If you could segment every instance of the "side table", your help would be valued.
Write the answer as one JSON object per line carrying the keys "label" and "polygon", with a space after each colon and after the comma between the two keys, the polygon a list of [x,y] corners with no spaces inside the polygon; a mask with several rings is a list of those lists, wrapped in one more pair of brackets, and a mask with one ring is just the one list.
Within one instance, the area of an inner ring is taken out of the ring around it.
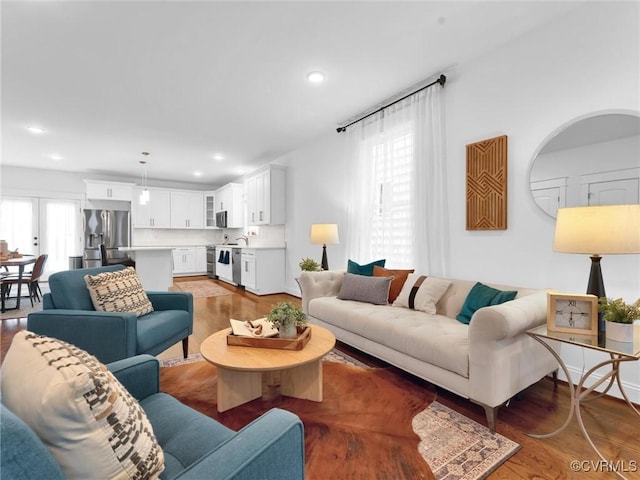
{"label": "side table", "polygon": [[[619,374],[619,366],[623,362],[640,360],[640,326],[634,326],[635,333],[633,342],[625,343],[605,339],[607,335],[583,335],[548,331],[547,327],[543,325],[527,331],[527,334],[543,345],[556,359],[567,379],[571,397],[571,403],[568,415],[564,423],[555,431],[545,434],[528,434],[534,438],[549,438],[558,434],[566,428],[574,415],[585,438],[603,462],[610,463],[597,448],[591,439],[583,422],[580,409],[581,402],[593,400],[605,395],[616,382],[625,401],[639,417],[640,413],[629,399],[623,387]],[[569,344],[606,353],[610,358],[597,364],[582,375],[577,387],[574,385],[567,367],[562,359],[549,343],[552,341]],[[609,365],[611,369],[589,387],[584,387],[585,383],[594,372]],[[605,389],[597,395],[587,398],[596,388],[607,381],[609,382]],[[621,478],[626,479],[617,469],[615,473]]]}

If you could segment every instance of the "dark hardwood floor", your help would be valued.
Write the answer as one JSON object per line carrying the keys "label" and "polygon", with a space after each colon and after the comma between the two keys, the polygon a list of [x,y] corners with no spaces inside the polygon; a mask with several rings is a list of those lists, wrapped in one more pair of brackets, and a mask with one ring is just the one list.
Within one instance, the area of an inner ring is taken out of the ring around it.
{"label": "dark hardwood floor", "polygon": [[[496,431],[523,446],[520,450],[487,478],[508,480],[519,479],[537,480],[546,479],[604,479],[617,478],[614,474],[599,464],[598,458],[583,436],[575,420],[560,434],[550,439],[536,439],[529,437],[526,433],[544,433],[554,430],[563,423],[570,408],[567,385],[560,382],[557,391],[550,379],[544,379],[524,391],[506,407],[500,408]],[[583,418],[595,444],[616,466],[622,469],[626,479],[640,479],[640,418],[621,400],[611,397],[603,397],[587,404],[582,409]],[[190,354],[198,352],[201,342],[212,333],[229,326],[228,318],[251,319],[266,315],[273,304],[283,300],[300,304],[299,298],[284,294],[264,296],[260,297],[218,281],[221,286],[230,290],[234,295],[194,299],[195,316],[194,330],[189,347]],[[338,348],[372,366],[391,368],[425,388],[436,389],[439,402],[480,423],[485,424],[484,412],[480,406],[387,365],[380,361],[339,342]],[[26,328],[26,319],[0,321],[0,360],[4,357],[16,332]],[[162,354],[162,358],[181,357],[181,346],[178,344]],[[193,280],[198,277],[175,278],[175,282]],[[576,471],[571,464],[579,465]]]}

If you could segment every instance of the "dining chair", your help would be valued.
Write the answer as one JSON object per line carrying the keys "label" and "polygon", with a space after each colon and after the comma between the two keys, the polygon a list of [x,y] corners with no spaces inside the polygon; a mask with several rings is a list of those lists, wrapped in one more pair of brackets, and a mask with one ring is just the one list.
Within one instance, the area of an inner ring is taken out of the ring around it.
{"label": "dining chair", "polygon": [[2,285],[0,288],[0,294],[2,297],[3,303],[10,294],[12,286],[19,283],[27,285],[31,306],[34,307],[34,299],[41,302],[42,294],[39,284],[39,280],[43,274],[46,263],[48,258],[48,254],[42,254],[37,259],[31,272],[26,274],[21,278],[16,274],[7,275],[2,278]]}
{"label": "dining chair", "polygon": [[129,258],[108,258],[107,250],[105,244],[100,244],[99,248],[101,260],[101,266],[117,265],[121,265],[130,266],[135,268],[135,261]]}

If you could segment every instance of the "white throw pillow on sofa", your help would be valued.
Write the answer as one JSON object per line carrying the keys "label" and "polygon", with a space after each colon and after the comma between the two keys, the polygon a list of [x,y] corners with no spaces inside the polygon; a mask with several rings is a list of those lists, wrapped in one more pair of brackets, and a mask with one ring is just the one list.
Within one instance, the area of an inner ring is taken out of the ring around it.
{"label": "white throw pillow on sofa", "polygon": [[429,314],[436,314],[436,304],[446,292],[452,282],[449,280],[413,273],[408,276],[399,295],[392,305],[422,311]]}
{"label": "white throw pillow on sofa", "polygon": [[100,478],[104,479],[157,478],[164,469],[164,456],[143,409],[110,372],[95,357],[72,345],[52,338],[36,335],[26,330],[15,335],[2,366],[1,386],[3,403],[31,427],[55,458],[67,478],[72,479]]}

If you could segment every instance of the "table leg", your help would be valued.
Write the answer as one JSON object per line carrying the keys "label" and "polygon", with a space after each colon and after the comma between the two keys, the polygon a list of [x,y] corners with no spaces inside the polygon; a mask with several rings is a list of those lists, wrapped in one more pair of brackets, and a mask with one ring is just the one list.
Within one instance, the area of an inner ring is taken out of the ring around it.
{"label": "table leg", "polygon": [[[610,353],[611,358],[596,365],[585,373],[581,378],[576,388],[574,386],[569,371],[561,358],[552,348],[536,336],[532,337],[548,349],[556,359],[564,372],[569,386],[571,398],[571,404],[568,415],[563,425],[553,432],[546,434],[527,434],[534,438],[549,438],[563,431],[569,423],[574,414],[584,437],[601,460],[609,465],[609,462],[598,449],[592,441],[583,421],[580,408],[580,403],[584,401],[592,400],[601,396],[609,390],[615,380],[625,400],[635,413],[640,416],[640,413],[628,398],[622,384],[619,374],[619,366],[622,361],[634,361],[636,359],[629,357],[616,356]],[[588,387],[584,386],[585,381],[595,372],[606,365],[611,365],[611,370],[603,375],[603,376]],[[600,393],[595,397],[587,398],[595,389],[606,381],[610,381],[604,392]],[[615,474],[621,478],[626,480],[625,476],[617,470],[613,470]]]}
{"label": "table leg", "polygon": [[323,399],[322,359],[281,371],[281,391],[282,395],[319,402]]}
{"label": "table leg", "polygon": [[24,265],[20,265],[19,267],[18,278],[17,296],[16,305],[16,309],[20,310],[21,296],[21,292],[22,282],[21,282],[23,275],[24,269]]}
{"label": "table leg", "polygon": [[231,370],[218,366],[217,391],[217,408],[218,412],[223,412],[230,409],[253,400],[262,396],[262,372],[252,372]]}

